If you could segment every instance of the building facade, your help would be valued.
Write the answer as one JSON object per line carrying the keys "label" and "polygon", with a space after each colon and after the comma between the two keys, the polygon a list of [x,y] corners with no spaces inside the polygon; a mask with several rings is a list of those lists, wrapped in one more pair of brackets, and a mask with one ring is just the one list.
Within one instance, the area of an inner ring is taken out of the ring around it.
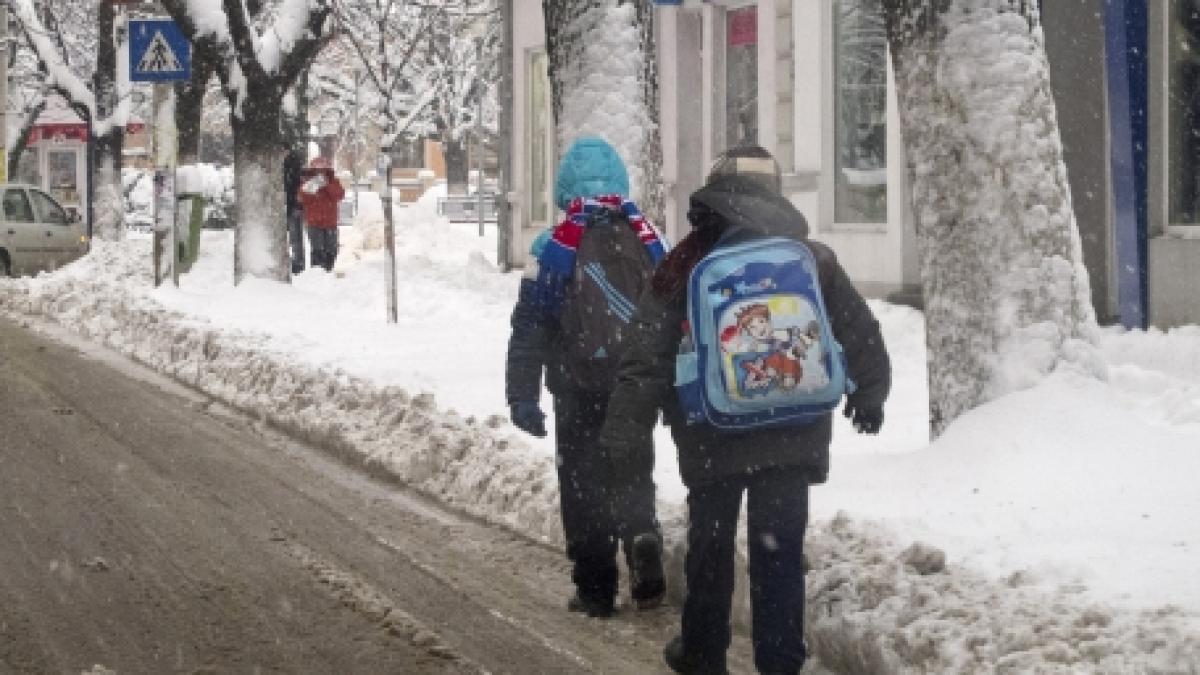
{"label": "building facade", "polygon": [[[769,149],[781,162],[786,194],[807,217],[814,237],[832,246],[854,281],[870,296],[920,303],[920,277],[899,119],[880,0],[691,0],[658,9],[656,30],[666,199],[665,228],[674,241],[686,233],[687,196],[702,184],[705,170],[722,150],[742,142],[755,142]],[[1150,323],[1164,327],[1200,322],[1200,213],[1200,102],[1200,60],[1200,19],[1190,0],[1150,2],[1145,40],[1149,57],[1148,203],[1147,254],[1140,262],[1148,280],[1146,310]],[[1098,316],[1107,323],[1118,316],[1118,275],[1111,165],[1111,121],[1105,63],[1105,0],[1057,0],[1043,3],[1042,20],[1073,200]],[[520,265],[532,237],[555,219],[552,200],[555,149],[540,0],[513,0],[511,168],[509,202],[513,230],[511,260]]]}

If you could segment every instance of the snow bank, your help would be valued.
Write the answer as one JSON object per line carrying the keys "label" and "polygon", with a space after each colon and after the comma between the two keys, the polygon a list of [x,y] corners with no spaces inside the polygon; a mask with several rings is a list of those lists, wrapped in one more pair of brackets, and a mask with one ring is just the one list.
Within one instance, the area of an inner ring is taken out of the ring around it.
{"label": "snow bank", "polygon": [[[1194,498],[1200,430],[1200,335],[1195,327],[1166,333],[1105,333],[1102,344],[1113,375],[1107,383],[1065,373],[967,414],[931,445],[925,427],[923,319],[913,310],[873,302],[895,362],[896,387],[881,437],[855,436],[839,418],[830,484],[813,489],[808,618],[813,653],[837,672],[1196,672],[1200,652],[1195,622],[1200,606],[1200,585],[1194,578],[1197,532],[1188,524],[1200,508]],[[418,209],[397,212],[397,250],[401,304],[400,323],[384,324],[382,256],[375,250],[353,257],[341,277],[310,269],[286,285],[254,279],[232,286],[232,232],[207,232],[200,259],[178,288],[151,289],[147,238],[97,244],[91,255],[51,275],[0,281],[0,312],[57,322],[384,477],[402,481],[457,508],[561,546],[552,443],[519,435],[501,415],[503,354],[518,275],[500,275],[488,255],[496,240],[445,223]],[[681,489],[668,444],[662,444],[656,474],[661,490],[673,599],[680,596],[683,522]],[[748,623],[744,571],[739,573],[738,621]]]}

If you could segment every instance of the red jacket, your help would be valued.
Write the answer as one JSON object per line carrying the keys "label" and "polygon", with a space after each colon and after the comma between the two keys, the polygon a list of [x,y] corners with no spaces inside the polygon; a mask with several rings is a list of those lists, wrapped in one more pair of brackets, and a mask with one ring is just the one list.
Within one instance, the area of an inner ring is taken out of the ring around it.
{"label": "red jacket", "polygon": [[314,193],[306,192],[304,186],[314,173],[306,170],[304,174],[298,196],[302,206],[306,223],[310,226],[319,228],[330,229],[337,227],[338,221],[338,205],[345,195],[343,187],[331,171],[325,172],[326,184]]}

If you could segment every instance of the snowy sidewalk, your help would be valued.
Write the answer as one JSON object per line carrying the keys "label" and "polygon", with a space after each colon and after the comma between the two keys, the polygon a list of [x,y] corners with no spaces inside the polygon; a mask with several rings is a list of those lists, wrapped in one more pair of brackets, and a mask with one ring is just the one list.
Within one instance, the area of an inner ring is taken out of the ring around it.
{"label": "snowy sidewalk", "polygon": [[[925,435],[923,324],[919,312],[875,302],[894,361],[896,385],[880,438],[857,437],[839,420],[830,483],[813,490],[809,624],[813,646],[822,662],[840,672],[945,672],[1050,670],[1100,672],[1197,672],[1200,662],[1199,532],[1192,521],[1200,506],[1194,484],[1200,465],[1200,328],[1149,334],[1104,333],[1111,380],[1105,384],[1066,374],[971,412],[932,445]],[[483,237],[431,217],[427,203],[405,212],[398,235],[401,319],[395,326],[384,323],[382,258],[378,251],[355,253],[355,242],[377,235],[347,236],[339,276],[309,270],[288,286],[252,280],[233,288],[230,276],[231,232],[206,232],[201,259],[179,288],[149,288],[147,239],[97,245],[93,254],[66,269],[34,279],[0,280],[0,312],[45,318],[111,347],[309,441],[416,487],[451,505],[547,541],[561,543],[551,443],[518,434],[503,416],[503,358],[518,275],[494,270],[494,231]],[[670,541],[679,542],[683,494],[668,437],[660,434],[658,480]],[[681,547],[673,546],[673,569],[678,570]]]}

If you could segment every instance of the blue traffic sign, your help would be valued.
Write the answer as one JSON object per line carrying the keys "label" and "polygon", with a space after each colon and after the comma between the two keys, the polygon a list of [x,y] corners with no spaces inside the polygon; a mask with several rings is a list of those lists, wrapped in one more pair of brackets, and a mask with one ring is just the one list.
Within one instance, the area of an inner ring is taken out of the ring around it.
{"label": "blue traffic sign", "polygon": [[130,20],[129,25],[129,56],[131,81],[156,82],[187,80],[191,78],[191,48],[190,43],[178,26],[171,19],[151,19],[147,20]]}

